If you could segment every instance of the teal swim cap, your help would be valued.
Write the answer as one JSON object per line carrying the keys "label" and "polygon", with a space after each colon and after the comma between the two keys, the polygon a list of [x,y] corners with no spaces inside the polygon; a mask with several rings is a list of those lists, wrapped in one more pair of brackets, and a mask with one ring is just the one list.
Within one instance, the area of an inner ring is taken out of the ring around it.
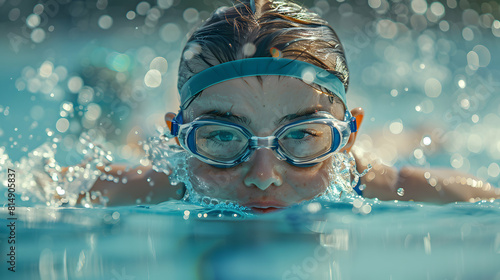
{"label": "teal swim cap", "polygon": [[309,63],[302,61],[283,58],[265,57],[260,57],[256,58],[247,58],[223,63],[206,69],[196,74],[187,81],[182,87],[180,91],[181,103],[181,110],[187,109],[187,107],[201,91],[213,85],[236,78],[245,77],[267,75],[274,75],[294,77],[300,79],[304,82],[310,84],[315,84],[325,88],[340,98],[340,99],[346,106],[346,94],[344,84],[340,81],[338,77],[324,69]]}

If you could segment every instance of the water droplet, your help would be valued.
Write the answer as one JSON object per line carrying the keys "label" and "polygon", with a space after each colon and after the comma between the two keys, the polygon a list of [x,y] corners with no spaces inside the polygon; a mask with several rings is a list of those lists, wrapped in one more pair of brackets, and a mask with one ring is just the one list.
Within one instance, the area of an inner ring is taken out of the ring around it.
{"label": "water droplet", "polygon": [[362,206],[361,209],[360,208],[362,214],[366,214],[365,215],[370,213],[372,209],[371,205],[370,204],[366,204]]}
{"label": "water droplet", "polygon": [[168,63],[166,59],[162,57],[157,57],[153,59],[150,64],[150,69],[154,69],[158,70],[161,74],[165,74],[167,72],[168,68]]}
{"label": "water droplet", "polygon": [[377,32],[381,37],[388,39],[393,39],[396,35],[398,31],[396,23],[390,20],[384,19],[383,19],[378,22],[376,26]]}
{"label": "water droplet", "polygon": [[415,158],[419,159],[423,158],[424,155],[422,149],[415,149],[413,153],[413,154],[415,157]]}
{"label": "water droplet", "polygon": [[150,69],[146,74],[144,78],[144,82],[148,87],[155,88],[160,86],[162,81],[161,72],[155,69]]}
{"label": "water droplet", "polygon": [[426,80],[424,88],[425,88],[425,92],[428,97],[436,98],[437,97],[441,94],[442,88],[440,81],[434,78],[430,78]]}
{"label": "water droplet", "polygon": [[424,0],[413,0],[411,3],[411,7],[416,14],[424,14],[427,10],[427,2]]}
{"label": "water droplet", "polygon": [[312,202],[307,205],[307,211],[309,211],[311,213],[315,213],[321,210],[321,204],[317,202]]}
{"label": "water droplet", "polygon": [[307,84],[311,84],[315,79],[316,75],[316,71],[314,69],[310,68],[307,68],[302,71],[302,81]]}
{"label": "water droplet", "polygon": [[159,33],[161,39],[166,42],[169,43],[177,41],[181,35],[181,31],[178,25],[174,23],[167,23],[160,28]]}
{"label": "water droplet", "polygon": [[26,21],[26,25],[27,23],[28,27],[33,28],[37,27],[40,23],[40,16],[36,14],[31,14],[27,17]]}
{"label": "water droplet", "polygon": [[67,131],[69,127],[69,122],[68,120],[64,118],[60,118],[56,123],[56,128],[59,132],[63,133]]}
{"label": "water droplet", "polygon": [[381,4],[381,0],[369,0],[368,2],[369,6],[373,9],[376,9],[380,7],[382,3]]}
{"label": "water droplet", "polygon": [[75,77],[71,77],[68,81],[68,88],[71,92],[76,93],[81,89],[83,85],[83,79],[77,76],[73,76]]}
{"label": "water droplet", "polygon": [[118,220],[120,217],[120,213],[118,212],[113,212],[112,217],[113,219]]}
{"label": "water droplet", "polygon": [[11,10],[10,11],[8,15],[9,20],[11,21],[15,21],[19,18],[20,14],[20,9],[16,8],[15,8]]}
{"label": "water droplet", "polygon": [[494,178],[499,176],[500,174],[500,166],[496,163],[491,163],[488,167],[487,171],[488,175],[489,176]]}
{"label": "water droplet", "polygon": [[403,195],[404,197],[404,189],[402,188],[398,188],[397,193],[398,195],[402,197]]}
{"label": "water droplet", "polygon": [[473,48],[474,54],[475,52],[478,57],[478,66],[480,67],[484,67],[488,66],[491,60],[491,56],[490,52],[488,48],[482,45],[477,45]]}
{"label": "water droplet", "polygon": [[245,57],[251,57],[255,54],[256,50],[256,48],[255,44],[251,43],[247,43],[243,46],[242,50]]}
{"label": "water droplet", "polygon": [[433,2],[430,7],[431,12],[436,16],[439,17],[443,16],[445,12],[445,8],[444,5],[439,2]]}
{"label": "water droplet", "polygon": [[449,23],[445,20],[443,20],[439,22],[439,27],[441,31],[445,32],[449,31],[450,27]]}
{"label": "water droplet", "polygon": [[430,137],[429,136],[425,136],[422,140],[422,143],[427,146],[431,144],[432,141]]}
{"label": "water droplet", "polygon": [[44,30],[40,28],[37,28],[33,30],[30,36],[31,40],[36,43],[41,43],[45,38],[45,32]]}
{"label": "water droplet", "polygon": [[111,28],[112,24],[113,24],[113,20],[111,16],[107,15],[103,15],[99,17],[98,22],[99,27],[105,30]]}
{"label": "water droplet", "polygon": [[361,199],[355,199],[353,202],[353,206],[356,208],[360,208],[363,204],[363,200]]}
{"label": "water droplet", "polygon": [[468,27],[465,27],[462,31],[462,36],[466,41],[470,41],[474,40],[474,33],[472,29]]}
{"label": "water droplet", "polygon": [[140,16],[145,16],[150,8],[151,7],[149,3],[145,1],[138,3],[138,5],[136,7],[137,14],[142,15]]}
{"label": "water droplet", "polygon": [[396,134],[400,134],[403,130],[404,127],[402,121],[400,120],[396,120],[389,125],[389,129],[391,133]]}
{"label": "water droplet", "polygon": [[193,8],[188,8],[184,11],[183,16],[184,20],[189,23],[193,23],[197,21],[198,21],[199,17],[199,13],[197,9]]}
{"label": "water droplet", "polygon": [[126,17],[128,20],[132,20],[135,19],[136,15],[137,14],[133,11],[128,11],[126,15]]}

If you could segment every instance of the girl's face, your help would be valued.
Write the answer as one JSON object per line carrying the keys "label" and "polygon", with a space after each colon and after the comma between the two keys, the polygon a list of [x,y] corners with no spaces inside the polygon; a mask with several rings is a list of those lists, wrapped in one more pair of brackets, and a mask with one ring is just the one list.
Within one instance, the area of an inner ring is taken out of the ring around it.
{"label": "girl's face", "polygon": [[[329,176],[332,164],[332,157],[310,167],[298,167],[278,159],[270,149],[259,149],[254,151],[252,155],[248,161],[231,168],[216,168],[192,156],[188,162],[190,173],[190,179],[195,190],[202,195],[232,201],[251,208],[257,212],[268,212],[294,204],[302,201],[311,199],[325,192],[330,183]],[[328,111],[336,118],[342,120],[344,115],[343,105],[336,102],[332,104],[329,100],[327,95],[319,92],[298,79],[278,76],[261,76],[262,83],[255,77],[238,78],[219,83],[204,90],[202,94],[195,99],[184,112],[185,123],[190,122],[198,117],[214,111],[221,113],[228,113],[239,118],[231,117],[226,120],[239,124],[247,128],[256,136],[269,136],[279,126],[293,121],[297,114],[318,111]],[[277,126],[276,123],[286,115],[288,119]]]}

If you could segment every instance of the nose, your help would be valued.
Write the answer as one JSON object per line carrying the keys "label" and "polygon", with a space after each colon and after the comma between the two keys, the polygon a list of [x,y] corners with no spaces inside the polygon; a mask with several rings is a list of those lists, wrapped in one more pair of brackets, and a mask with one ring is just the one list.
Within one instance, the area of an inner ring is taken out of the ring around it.
{"label": "nose", "polygon": [[276,186],[280,186],[283,182],[282,178],[282,174],[277,170],[277,161],[279,161],[274,154],[272,150],[264,148],[255,150],[253,156],[252,154],[253,160],[252,158],[246,163],[251,165],[244,179],[244,184],[248,187],[256,186],[258,189],[265,190],[272,185]]}

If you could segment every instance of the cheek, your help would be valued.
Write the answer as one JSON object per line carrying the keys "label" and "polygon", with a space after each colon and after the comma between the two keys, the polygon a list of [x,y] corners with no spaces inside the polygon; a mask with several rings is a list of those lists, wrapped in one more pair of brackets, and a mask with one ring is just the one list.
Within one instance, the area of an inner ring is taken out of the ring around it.
{"label": "cheek", "polygon": [[194,190],[198,193],[213,197],[222,198],[227,198],[232,197],[232,192],[234,192],[236,183],[242,180],[238,174],[231,169],[222,169],[213,167],[195,158],[191,158],[188,162],[191,171],[189,175]]}
{"label": "cheek", "polygon": [[331,157],[317,165],[310,167],[305,168],[295,167],[290,168],[287,172],[286,177],[289,184],[295,188],[297,192],[302,194],[305,198],[309,199],[315,196],[324,192],[330,184],[330,175],[332,171],[332,161]]}

